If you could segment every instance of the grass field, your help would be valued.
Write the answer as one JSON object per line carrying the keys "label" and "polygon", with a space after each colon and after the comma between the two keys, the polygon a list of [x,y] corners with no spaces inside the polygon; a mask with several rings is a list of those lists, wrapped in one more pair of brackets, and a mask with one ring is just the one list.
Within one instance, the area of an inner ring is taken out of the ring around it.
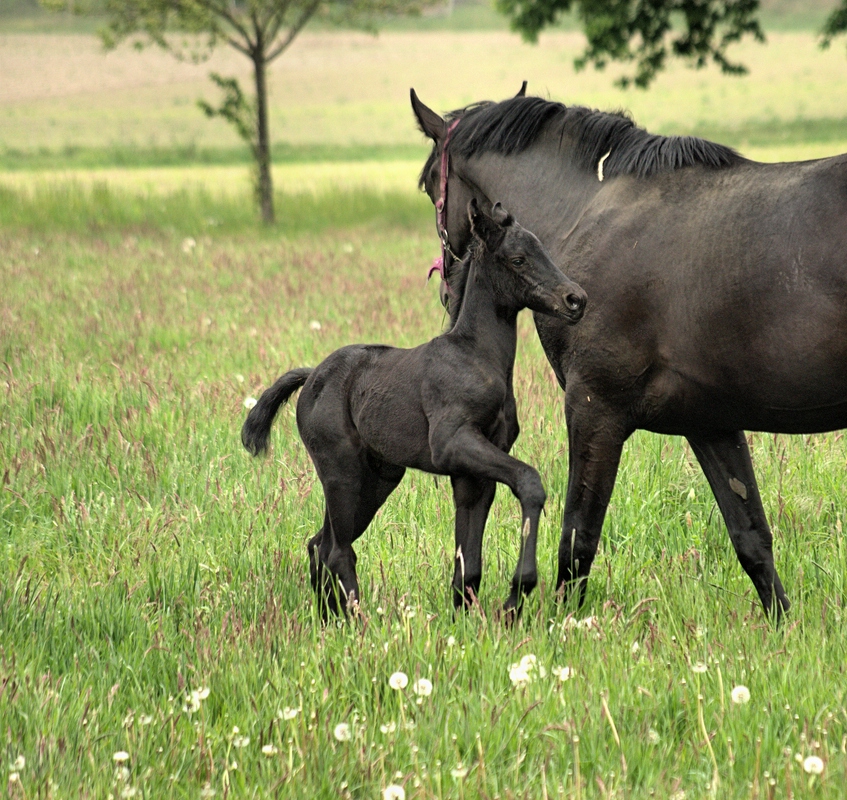
{"label": "grass field", "polygon": [[[514,92],[524,76],[562,99],[607,107],[622,103],[601,75],[573,76],[556,34],[526,52],[498,33],[304,36],[296,81],[276,76],[277,134],[290,155],[277,166],[279,224],[266,230],[254,220],[244,165],[219,161],[192,168],[179,148],[233,150],[225,128],[212,133],[192,104],[206,79],[155,54],[125,55],[104,71],[90,39],[13,34],[0,42],[0,97],[0,132],[12,170],[0,174],[0,731],[0,787],[12,798],[196,797],[378,798],[395,785],[409,798],[843,798],[847,777],[846,636],[847,443],[841,433],[816,436],[749,436],[765,505],[775,531],[777,564],[794,605],[785,626],[770,629],[736,560],[707,484],[684,441],[639,432],[627,445],[584,609],[559,608],[551,595],[567,468],[562,399],[528,318],[522,319],[516,379],[522,434],[514,453],[539,468],[550,496],[540,538],[541,584],[515,630],[496,621],[518,550],[518,508],[510,493],[500,490],[487,529],[481,611],[455,620],[450,610],[452,507],[448,482],[410,473],[358,545],[363,622],[322,626],[311,603],[305,543],[321,524],[322,496],[288,408],[276,422],[270,458],[251,460],[239,445],[245,402],[289,367],[315,363],[339,345],[368,340],[408,346],[437,334],[443,322],[435,286],[424,282],[435,248],[431,206],[413,187],[424,149],[406,104],[409,84],[437,109]],[[809,34],[789,33],[761,49],[750,78],[737,82],[708,73],[670,72],[651,95],[625,95],[638,120],[654,130],[699,129],[765,158],[809,157],[847,149],[838,129],[843,53],[819,55]],[[121,146],[164,153],[172,166],[118,169],[105,153],[119,139]],[[75,64],[60,91],[26,60],[27,48],[47,65]],[[404,55],[435,57],[437,70],[414,68]],[[400,670],[410,679],[402,690],[388,682]],[[97,171],[73,160],[86,151]],[[517,680],[522,658],[532,680]],[[320,161],[336,147],[343,161]]]}

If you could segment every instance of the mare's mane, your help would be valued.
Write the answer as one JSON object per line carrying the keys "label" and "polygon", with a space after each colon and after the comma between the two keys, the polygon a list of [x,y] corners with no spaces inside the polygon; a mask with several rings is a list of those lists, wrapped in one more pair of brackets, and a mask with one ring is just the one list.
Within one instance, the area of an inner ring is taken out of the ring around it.
{"label": "mare's mane", "polygon": [[[483,101],[449,113],[445,118],[449,121],[461,119],[450,140],[450,152],[465,158],[487,152],[509,155],[520,153],[536,142],[543,133],[554,125],[558,126],[560,143],[566,136],[576,142],[576,148],[568,153],[581,167],[595,172],[602,157],[608,154],[603,164],[603,175],[607,178],[624,175],[644,177],[689,166],[700,165],[712,168],[722,168],[738,163],[743,158],[732,148],[692,136],[666,136],[650,133],[639,127],[623,112],[610,113],[549,101],[542,98],[518,96],[498,103]],[[421,174],[421,188],[435,157],[434,149]]]}

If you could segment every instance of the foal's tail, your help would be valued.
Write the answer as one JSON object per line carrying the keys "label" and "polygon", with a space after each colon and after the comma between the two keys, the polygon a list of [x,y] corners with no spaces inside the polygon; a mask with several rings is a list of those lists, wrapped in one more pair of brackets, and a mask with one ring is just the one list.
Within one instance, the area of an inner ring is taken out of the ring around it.
{"label": "foal's tail", "polygon": [[294,393],[303,386],[312,372],[313,368],[298,368],[288,372],[278,379],[271,387],[264,391],[257,403],[249,413],[242,427],[241,437],[244,447],[254,456],[262,452],[267,448],[270,431],[273,421],[280,407],[285,404]]}

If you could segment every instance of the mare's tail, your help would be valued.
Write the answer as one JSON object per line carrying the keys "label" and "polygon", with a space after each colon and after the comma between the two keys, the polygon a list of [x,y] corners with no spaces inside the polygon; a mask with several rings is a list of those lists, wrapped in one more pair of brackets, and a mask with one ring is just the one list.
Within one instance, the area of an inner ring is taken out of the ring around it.
{"label": "mare's tail", "polygon": [[273,421],[280,407],[285,404],[294,393],[303,386],[313,370],[312,368],[298,368],[288,372],[278,379],[271,387],[264,391],[257,403],[249,413],[242,427],[241,437],[244,447],[254,456],[262,452],[267,448],[270,431]]}

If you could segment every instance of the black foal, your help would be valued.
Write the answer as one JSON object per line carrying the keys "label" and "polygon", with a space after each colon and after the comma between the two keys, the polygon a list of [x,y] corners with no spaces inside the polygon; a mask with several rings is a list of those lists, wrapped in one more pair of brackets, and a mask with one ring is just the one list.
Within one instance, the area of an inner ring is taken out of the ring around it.
{"label": "black foal", "polygon": [[302,368],[286,373],[264,392],[242,427],[242,443],[254,456],[266,448],[273,420],[278,410],[298,388],[304,387],[297,404],[297,427],[322,483],[326,506],[323,527],[308,544],[312,584],[325,610],[351,609],[360,599],[353,546],[409,467],[450,477],[456,506],[454,604],[460,608],[472,603],[480,585],[482,534],[498,481],[507,485],[522,504],[522,536],[518,561],[504,610],[517,616],[524,596],[537,585],[536,543],[539,518],[546,496],[537,470],[507,454],[517,435],[512,385],[518,311],[526,307],[576,323],[581,318],[586,300],[583,290],[560,272],[536,237],[521,227],[497,203],[488,217],[472,201],[468,210],[474,241],[462,265],[458,303],[451,314],[454,324],[449,331],[413,349],[356,344],[335,351],[314,369]]}

